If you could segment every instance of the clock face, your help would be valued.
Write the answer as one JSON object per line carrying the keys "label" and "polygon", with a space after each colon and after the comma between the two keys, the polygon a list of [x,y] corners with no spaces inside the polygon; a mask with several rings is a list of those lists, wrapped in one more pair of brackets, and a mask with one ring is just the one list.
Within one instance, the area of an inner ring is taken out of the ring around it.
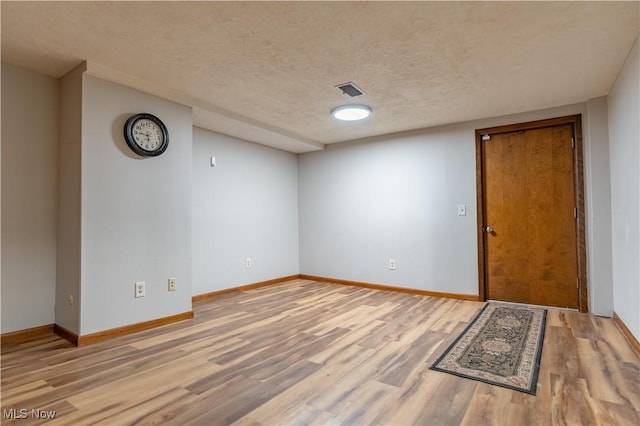
{"label": "clock face", "polygon": [[141,119],[136,121],[133,127],[133,137],[135,142],[139,147],[148,151],[155,151],[162,145],[164,138],[162,130],[158,124],[148,119]]}
{"label": "clock face", "polygon": [[144,156],[156,156],[162,154],[166,149],[168,145],[168,132],[163,122],[158,118],[150,114],[142,113],[144,114],[137,114],[129,118],[125,124],[124,131],[125,140],[130,148],[139,155]]}

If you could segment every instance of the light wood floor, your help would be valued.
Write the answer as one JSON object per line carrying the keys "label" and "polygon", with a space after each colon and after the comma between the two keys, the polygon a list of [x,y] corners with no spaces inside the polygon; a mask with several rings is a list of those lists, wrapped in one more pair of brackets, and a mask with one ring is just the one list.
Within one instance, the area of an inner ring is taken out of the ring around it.
{"label": "light wood floor", "polygon": [[[287,283],[223,296],[195,304],[195,319],[75,349],[55,336],[37,338],[21,344],[2,346],[2,409],[57,411],[56,418],[47,424],[85,425],[90,424],[118,425],[133,424],[205,425],[222,424],[416,424],[420,425],[479,424],[599,424],[640,425],[640,360],[611,320],[567,311],[549,309],[537,397],[427,369],[480,309],[483,303],[419,296],[298,280]],[[23,420],[3,420],[3,424],[38,424],[34,418]]]}

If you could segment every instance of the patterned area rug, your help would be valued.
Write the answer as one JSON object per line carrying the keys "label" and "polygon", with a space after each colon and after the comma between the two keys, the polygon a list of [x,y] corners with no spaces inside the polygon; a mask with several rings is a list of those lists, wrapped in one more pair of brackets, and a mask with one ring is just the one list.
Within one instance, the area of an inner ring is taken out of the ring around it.
{"label": "patterned area rug", "polygon": [[545,329],[546,309],[524,305],[489,302],[463,332],[430,368],[437,371],[445,372],[471,379],[535,395],[541,354]]}

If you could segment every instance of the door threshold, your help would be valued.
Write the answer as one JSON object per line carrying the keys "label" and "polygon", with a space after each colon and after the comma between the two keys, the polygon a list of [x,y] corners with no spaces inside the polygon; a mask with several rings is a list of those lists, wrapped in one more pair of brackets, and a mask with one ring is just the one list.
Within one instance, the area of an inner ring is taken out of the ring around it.
{"label": "door threshold", "polygon": [[491,299],[487,299],[486,302],[493,302],[500,303],[517,305],[524,306],[536,307],[548,309],[553,309],[572,312],[579,312],[579,308],[566,308],[553,306],[541,305],[531,304],[527,303],[513,302],[498,300]]}

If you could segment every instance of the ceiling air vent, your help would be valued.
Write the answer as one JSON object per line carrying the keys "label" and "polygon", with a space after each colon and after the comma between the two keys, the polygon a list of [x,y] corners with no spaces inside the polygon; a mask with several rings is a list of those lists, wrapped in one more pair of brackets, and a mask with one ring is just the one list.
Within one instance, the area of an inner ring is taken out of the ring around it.
{"label": "ceiling air vent", "polygon": [[362,90],[358,87],[352,82],[347,82],[349,83],[346,83],[335,86],[336,87],[341,90],[343,94],[345,94],[351,97],[354,97],[359,96],[364,94],[364,91]]}

